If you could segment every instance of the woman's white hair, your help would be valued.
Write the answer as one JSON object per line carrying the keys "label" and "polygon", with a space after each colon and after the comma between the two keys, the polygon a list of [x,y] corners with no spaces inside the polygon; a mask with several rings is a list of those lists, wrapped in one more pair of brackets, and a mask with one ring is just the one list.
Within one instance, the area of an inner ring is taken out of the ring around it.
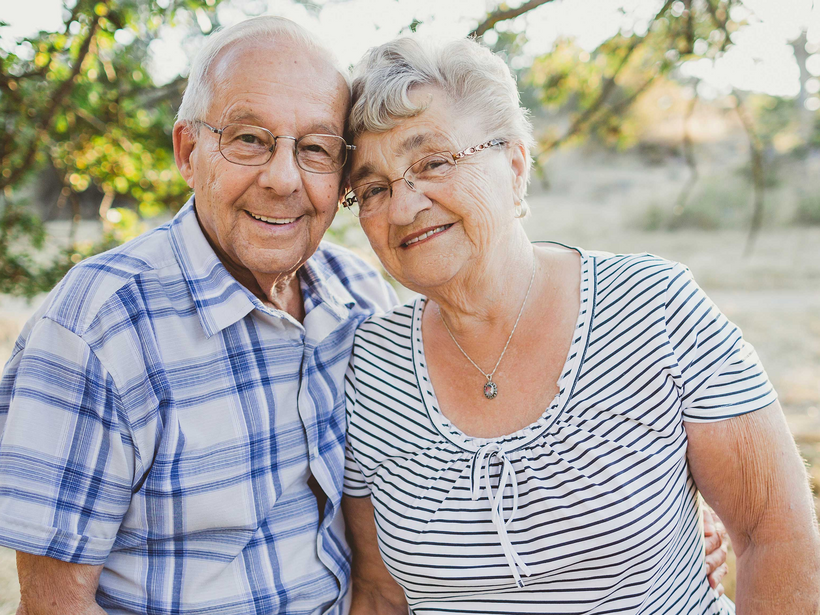
{"label": "woman's white hair", "polygon": [[530,150],[534,143],[528,111],[521,106],[515,79],[502,59],[471,39],[462,39],[442,44],[413,37],[402,37],[369,50],[354,69],[353,80],[353,102],[349,128],[353,135],[369,132],[377,133],[391,130],[400,119],[416,116],[424,111],[426,105],[413,104],[408,95],[414,87],[426,85],[437,87],[447,94],[462,115],[475,118],[482,123],[490,138],[503,138],[512,143],[524,144],[527,159],[525,185],[528,181],[531,162]]}
{"label": "woman's white hair", "polygon": [[259,16],[219,30],[208,36],[192,62],[187,84],[177,115],[177,120],[190,123],[204,120],[209,110],[213,95],[214,86],[211,68],[221,53],[230,46],[239,43],[262,43],[284,39],[297,45],[325,60],[339,72],[349,87],[350,83],[348,71],[343,69],[332,51],[321,43],[316,37],[307,30],[294,22],[285,18],[273,16]]}

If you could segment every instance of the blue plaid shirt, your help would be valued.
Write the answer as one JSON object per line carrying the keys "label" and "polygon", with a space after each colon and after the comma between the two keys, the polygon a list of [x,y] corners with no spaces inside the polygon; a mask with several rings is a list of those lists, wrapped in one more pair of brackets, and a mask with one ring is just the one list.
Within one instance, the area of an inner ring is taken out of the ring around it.
{"label": "blue plaid shirt", "polygon": [[[266,306],[229,275],[205,239],[190,201],[173,221],[117,249],[87,260],[73,268],[22,331],[0,382],[0,543],[13,549],[82,564],[104,564],[96,600],[108,613],[309,614],[346,612],[350,566],[340,507],[344,461],[344,376],[357,325],[372,313],[391,307],[395,295],[376,272],[346,250],[325,243],[299,272],[306,313],[304,323]],[[308,479],[312,476],[327,497],[321,515]]]}

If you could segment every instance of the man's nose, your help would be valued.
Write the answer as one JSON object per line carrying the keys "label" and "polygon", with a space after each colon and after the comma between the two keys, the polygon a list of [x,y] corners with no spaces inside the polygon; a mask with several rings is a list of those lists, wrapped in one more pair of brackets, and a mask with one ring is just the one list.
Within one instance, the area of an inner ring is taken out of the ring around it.
{"label": "man's nose", "polygon": [[402,179],[404,181],[397,181],[392,184],[392,192],[388,206],[388,219],[391,224],[400,226],[412,223],[417,215],[422,211],[429,209],[432,205],[432,201],[427,197],[425,193],[419,190],[415,184],[410,184]]}
{"label": "man's nose", "polygon": [[272,189],[278,196],[288,196],[299,189],[302,183],[302,176],[295,157],[295,139],[279,136],[276,141],[270,161],[261,168],[259,178],[260,185]]}

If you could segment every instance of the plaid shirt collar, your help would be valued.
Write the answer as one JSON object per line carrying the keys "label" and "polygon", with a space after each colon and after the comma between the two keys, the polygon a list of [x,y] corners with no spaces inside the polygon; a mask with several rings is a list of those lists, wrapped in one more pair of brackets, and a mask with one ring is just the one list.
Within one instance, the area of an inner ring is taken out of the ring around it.
{"label": "plaid shirt collar", "polygon": [[[281,313],[266,306],[228,272],[210,245],[200,226],[195,212],[194,197],[191,197],[171,222],[169,232],[172,247],[192,296],[201,324],[208,338],[242,319],[255,308],[266,314],[281,317]],[[306,315],[321,305],[339,322],[345,321],[356,301],[324,260],[314,254],[298,272],[305,308]]]}

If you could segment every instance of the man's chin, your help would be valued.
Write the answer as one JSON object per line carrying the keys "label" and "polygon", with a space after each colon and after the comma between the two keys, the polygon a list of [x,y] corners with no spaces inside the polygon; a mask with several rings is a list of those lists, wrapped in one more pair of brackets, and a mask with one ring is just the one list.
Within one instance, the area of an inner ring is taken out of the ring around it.
{"label": "man's chin", "polygon": [[253,254],[251,258],[243,259],[243,268],[258,280],[286,277],[295,273],[308,259],[314,253],[316,248],[310,249],[306,248],[294,249],[281,249],[283,250],[260,249]]}

